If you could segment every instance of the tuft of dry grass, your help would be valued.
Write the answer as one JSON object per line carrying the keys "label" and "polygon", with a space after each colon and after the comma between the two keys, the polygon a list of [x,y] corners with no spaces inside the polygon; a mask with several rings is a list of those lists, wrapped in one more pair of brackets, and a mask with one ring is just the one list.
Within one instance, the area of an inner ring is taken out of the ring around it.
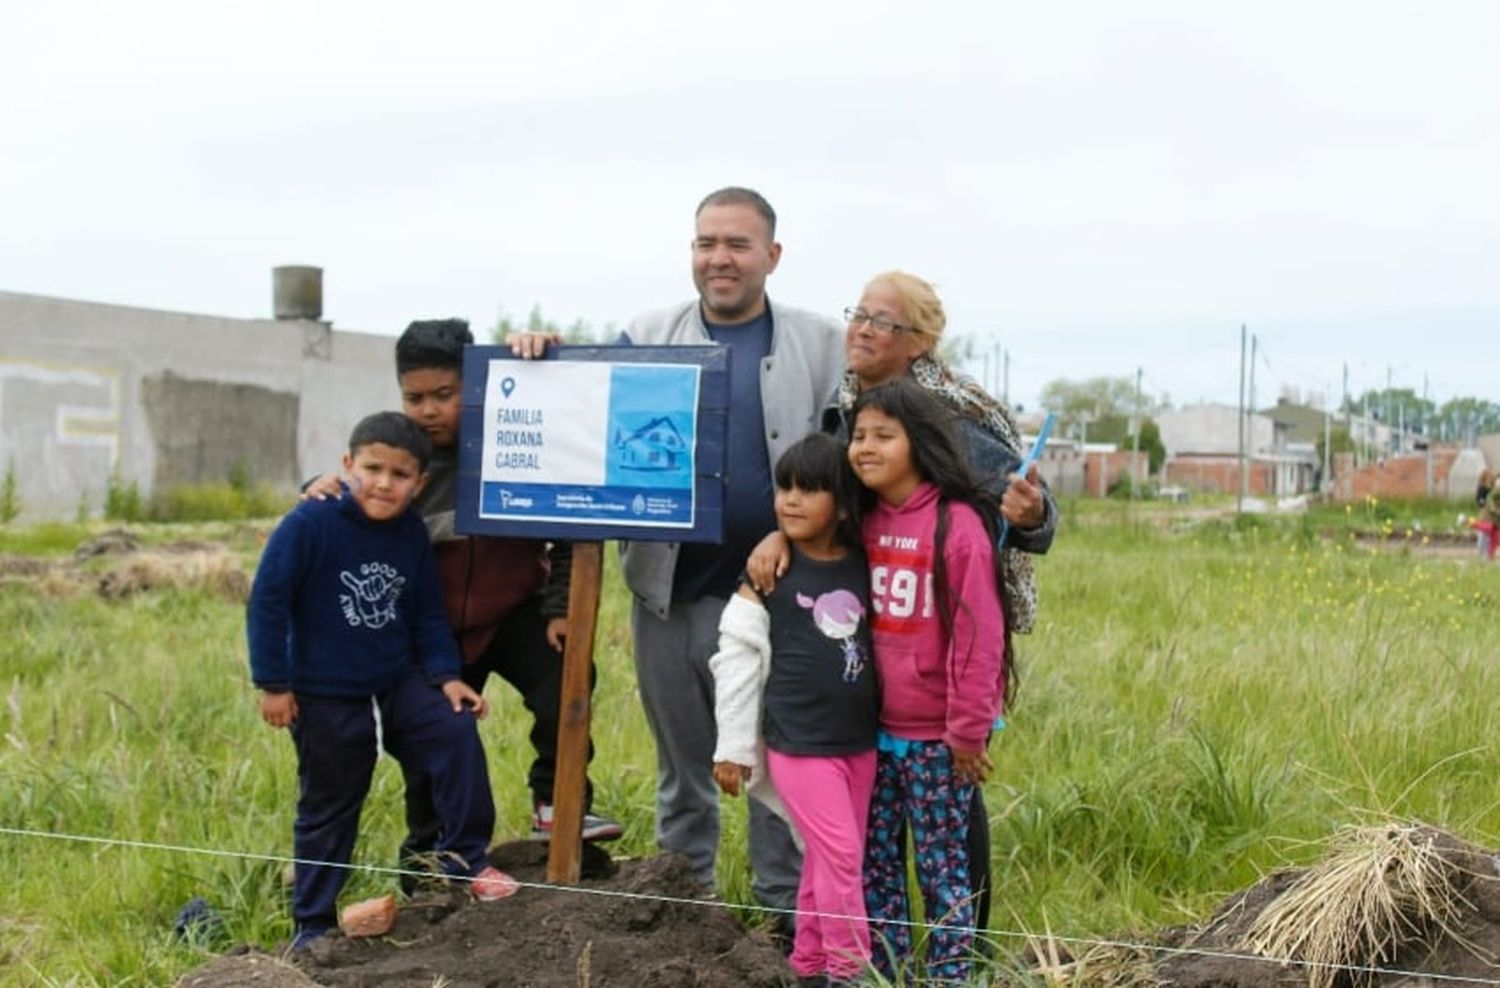
{"label": "tuft of dry grass", "polygon": [[102,574],[98,582],[98,593],[108,599],[116,599],[151,589],[199,587],[232,601],[241,602],[248,598],[250,583],[248,576],[229,552],[220,546],[201,550],[176,552],[134,552],[125,557],[120,565]]}
{"label": "tuft of dry grass", "polygon": [[1246,932],[1239,947],[1270,958],[1307,963],[1310,988],[1330,988],[1341,973],[1348,973],[1356,983],[1369,980],[1359,970],[1391,961],[1402,946],[1427,940],[1438,931],[1464,943],[1458,928],[1463,899],[1461,870],[1440,845],[1441,833],[1430,828],[1407,824],[1351,828],[1336,837],[1326,858],[1305,872],[1265,907]]}

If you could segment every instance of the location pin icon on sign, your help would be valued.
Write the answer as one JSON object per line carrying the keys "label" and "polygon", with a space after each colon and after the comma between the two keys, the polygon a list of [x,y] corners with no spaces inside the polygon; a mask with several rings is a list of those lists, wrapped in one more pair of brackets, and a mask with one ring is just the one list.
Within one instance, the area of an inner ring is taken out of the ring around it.
{"label": "location pin icon on sign", "polygon": [[504,398],[509,398],[515,388],[516,383],[514,378],[507,376],[500,381],[500,389]]}

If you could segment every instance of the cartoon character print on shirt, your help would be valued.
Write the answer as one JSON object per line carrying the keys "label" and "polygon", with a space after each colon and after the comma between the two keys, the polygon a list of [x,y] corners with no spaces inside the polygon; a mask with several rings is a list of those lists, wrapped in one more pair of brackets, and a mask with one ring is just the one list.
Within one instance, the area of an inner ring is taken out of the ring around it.
{"label": "cartoon character print on shirt", "polygon": [[407,580],[386,563],[372,562],[360,565],[358,577],[348,570],[340,571],[340,580],[353,594],[339,594],[344,616],[351,627],[363,626],[372,630],[381,628],[397,619],[397,604]]}
{"label": "cartoon character print on shirt", "polygon": [[799,592],[795,599],[800,607],[811,610],[814,624],[822,634],[840,644],[845,665],[842,678],[845,683],[854,683],[868,660],[857,633],[866,610],[858,596],[847,590],[840,589],[821,594],[815,599]]}

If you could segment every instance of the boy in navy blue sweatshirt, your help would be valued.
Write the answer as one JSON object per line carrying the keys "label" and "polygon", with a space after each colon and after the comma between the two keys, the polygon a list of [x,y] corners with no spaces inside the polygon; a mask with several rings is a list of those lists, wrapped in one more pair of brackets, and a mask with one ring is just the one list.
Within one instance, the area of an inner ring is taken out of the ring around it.
{"label": "boy in navy blue sweatshirt", "polygon": [[274,530],[256,573],[246,615],[252,681],[260,689],[260,715],[270,727],[288,727],[297,752],[299,793],[294,835],[293,946],[297,950],[336,926],[336,899],[344,884],[377,755],[376,707],[381,742],[408,774],[415,770],[429,778],[439,829],[434,848],[446,874],[470,881],[473,894],[485,902],[515,893],[516,880],[488,864],[486,853],[495,818],[486,765],[475,721],[487,711],[483,698],[460,679],[460,658],[446,618],[426,527],[410,505],[425,483],[432,445],[418,424],[399,412],[381,412],[363,419],[354,429],[343,463],[347,498],[302,501]]}

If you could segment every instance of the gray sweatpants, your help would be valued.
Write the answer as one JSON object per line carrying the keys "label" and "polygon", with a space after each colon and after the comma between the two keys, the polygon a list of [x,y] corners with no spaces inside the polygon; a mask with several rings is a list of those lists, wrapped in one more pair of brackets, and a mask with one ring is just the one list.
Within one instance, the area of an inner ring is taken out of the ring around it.
{"label": "gray sweatpants", "polygon": [[[675,602],[667,620],[661,620],[635,600],[632,612],[634,656],[639,691],[657,751],[656,841],[661,848],[688,855],[702,884],[714,886],[714,865],[720,831],[718,793],[712,777],[712,755],[716,745],[713,683],[708,662],[717,649],[719,620],[726,601],[719,598],[705,598],[691,602]],[[786,823],[756,800],[746,800],[750,807],[749,836],[753,894],[762,905],[794,910],[802,860]]]}

